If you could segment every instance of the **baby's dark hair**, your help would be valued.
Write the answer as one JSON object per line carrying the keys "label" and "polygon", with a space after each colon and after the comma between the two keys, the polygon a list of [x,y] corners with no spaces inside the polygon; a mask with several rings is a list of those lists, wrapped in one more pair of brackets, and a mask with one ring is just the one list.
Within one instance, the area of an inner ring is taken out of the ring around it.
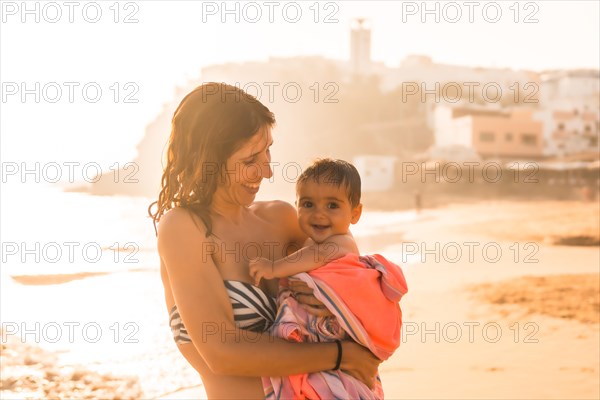
{"label": "baby's dark hair", "polygon": [[356,168],[350,163],[346,161],[337,159],[324,158],[316,160],[312,165],[305,169],[299,177],[296,183],[296,191],[298,192],[299,187],[310,179],[317,183],[331,184],[340,187],[341,185],[345,186],[348,199],[352,207],[356,207],[360,204],[361,192],[361,178]]}

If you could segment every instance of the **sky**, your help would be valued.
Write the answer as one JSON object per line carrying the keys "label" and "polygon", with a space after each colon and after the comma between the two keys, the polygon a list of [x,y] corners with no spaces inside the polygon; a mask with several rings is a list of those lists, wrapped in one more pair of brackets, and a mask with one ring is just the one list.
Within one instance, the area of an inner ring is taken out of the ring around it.
{"label": "sky", "polygon": [[[291,57],[301,55],[318,55],[341,60],[349,59],[349,33],[351,21],[358,17],[368,18],[372,27],[372,59],[394,67],[410,54],[425,54],[442,63],[474,66],[537,70],[568,68],[600,68],[599,1],[479,1],[435,2],[379,1],[218,2],[186,1],[109,1],[41,2],[1,1],[0,80],[3,86],[0,106],[0,154],[3,162],[97,162],[104,170],[117,163],[123,164],[135,157],[135,146],[143,136],[145,126],[158,114],[164,104],[173,100],[175,87],[197,77],[203,66],[227,62],[267,61],[269,57]],[[22,89],[34,90],[23,101]],[[35,91],[41,96],[36,103]]]}

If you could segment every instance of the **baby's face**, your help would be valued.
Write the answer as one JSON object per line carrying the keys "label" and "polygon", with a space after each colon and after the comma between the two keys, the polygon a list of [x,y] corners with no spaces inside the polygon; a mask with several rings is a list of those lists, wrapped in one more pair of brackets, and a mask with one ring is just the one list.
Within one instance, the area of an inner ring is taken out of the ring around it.
{"label": "baby's face", "polygon": [[321,243],[331,236],[339,234],[344,234],[348,233],[350,224],[356,223],[360,217],[361,210],[359,206],[353,208],[350,203],[344,186],[338,186],[331,184],[314,182],[313,180],[309,180],[301,185],[298,189],[297,196],[297,204],[299,223],[302,230],[312,239],[317,243]]}

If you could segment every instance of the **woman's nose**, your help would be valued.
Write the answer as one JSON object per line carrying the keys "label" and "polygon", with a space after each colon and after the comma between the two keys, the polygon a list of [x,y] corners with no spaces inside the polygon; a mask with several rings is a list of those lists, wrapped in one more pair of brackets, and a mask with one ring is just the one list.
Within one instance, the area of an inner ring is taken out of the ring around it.
{"label": "woman's nose", "polygon": [[270,162],[265,160],[266,161],[257,162],[248,166],[243,166],[242,170],[242,174],[244,177],[244,179],[253,182],[258,182],[265,178],[269,179],[273,176],[273,172],[271,167]]}
{"label": "woman's nose", "polygon": [[269,179],[273,176],[273,172],[271,166],[270,160],[263,162],[262,165],[261,169],[262,177],[268,179]]}
{"label": "woman's nose", "polygon": [[270,152],[268,149],[265,153],[263,160],[261,162],[261,172],[262,178],[270,179],[273,175],[273,171],[271,167],[271,157]]}

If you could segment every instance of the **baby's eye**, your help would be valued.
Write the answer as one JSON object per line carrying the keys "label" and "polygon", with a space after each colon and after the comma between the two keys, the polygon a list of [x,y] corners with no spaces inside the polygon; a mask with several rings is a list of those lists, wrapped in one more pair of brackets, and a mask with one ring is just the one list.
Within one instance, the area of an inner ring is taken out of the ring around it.
{"label": "baby's eye", "polygon": [[302,207],[307,208],[311,208],[313,204],[309,201],[306,201],[302,203]]}
{"label": "baby's eye", "polygon": [[251,165],[251,164],[255,163],[256,160],[254,159],[249,160],[243,161],[243,164],[247,166],[247,165]]}
{"label": "baby's eye", "polygon": [[338,204],[336,203],[329,203],[328,206],[328,208],[333,209],[339,208]]}

